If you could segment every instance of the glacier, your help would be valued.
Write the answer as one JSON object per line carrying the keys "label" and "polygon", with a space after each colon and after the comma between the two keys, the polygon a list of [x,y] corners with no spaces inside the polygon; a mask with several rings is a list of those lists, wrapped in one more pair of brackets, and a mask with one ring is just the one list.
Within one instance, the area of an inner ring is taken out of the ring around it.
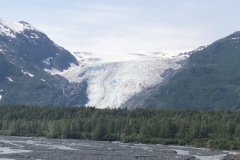
{"label": "glacier", "polygon": [[[50,81],[42,76],[38,76],[29,66],[22,62],[26,61],[39,70],[43,70],[53,75],[58,75],[62,76],[72,83],[70,88],[63,86],[65,85],[59,86],[63,92],[67,88],[70,96],[83,94],[80,90],[84,88],[84,97],[85,95],[85,88],[87,97],[84,98],[88,100],[86,104],[84,100],[85,106],[93,106],[97,108],[116,108],[121,107],[132,97],[144,91],[151,93],[151,89],[166,81],[166,75],[170,70],[170,74],[182,67],[181,60],[186,59],[189,53],[184,53],[180,56],[176,56],[163,52],[158,52],[154,51],[148,52],[141,52],[121,54],[115,54],[80,52],[75,52],[71,54],[66,50],[53,42],[44,34],[26,22],[22,21],[15,23],[9,23],[0,18],[0,36],[8,39],[12,43],[0,43],[0,53],[9,59],[10,63],[18,66],[23,74],[30,76],[32,78],[37,77],[44,82]],[[12,83],[18,79],[13,76],[7,76],[6,79]],[[81,105],[77,101],[71,105]],[[43,51],[38,50],[44,45]],[[18,53],[18,50],[22,50],[25,52]],[[82,84],[83,87],[79,87],[78,84]],[[15,48],[21,48],[16,51]],[[13,58],[15,55],[17,58]],[[133,106],[135,103],[131,103]]]}
{"label": "glacier", "polygon": [[100,57],[102,56],[90,53],[79,52],[72,54],[84,65],[80,66],[76,66],[72,64],[70,68],[61,72],[54,70],[47,70],[52,74],[58,74],[64,77],[70,81],[68,82],[74,82],[81,83],[82,81],[86,81],[88,85],[87,89],[87,93],[89,101],[86,104],[86,106],[93,106],[97,108],[116,108],[120,107],[128,100],[133,96],[139,93],[144,90],[155,86],[165,81],[165,76],[162,74],[168,69],[176,70],[182,67],[180,61],[186,58],[182,56],[170,56],[166,54],[158,54],[151,52],[152,53],[142,54],[125,54],[124,60],[118,57],[112,58]]}

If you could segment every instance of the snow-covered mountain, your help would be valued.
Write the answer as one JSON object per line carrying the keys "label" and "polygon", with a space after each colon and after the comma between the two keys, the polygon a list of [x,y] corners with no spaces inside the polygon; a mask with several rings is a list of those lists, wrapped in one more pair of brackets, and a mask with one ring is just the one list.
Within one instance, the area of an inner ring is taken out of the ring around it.
{"label": "snow-covered mountain", "polygon": [[64,48],[59,46],[49,39],[46,34],[38,30],[26,22],[21,21],[16,23],[9,23],[1,19],[0,20],[0,50],[2,54],[8,53],[5,56],[13,62],[16,61],[21,62],[17,59],[24,59],[35,64],[38,67],[42,69],[46,68],[47,69],[52,69],[54,68],[61,71],[68,68],[72,64],[78,65],[77,60],[66,50]]}
{"label": "snow-covered mountain", "polygon": [[181,63],[179,63],[181,60],[186,59],[182,56],[178,56],[176,57],[168,55],[170,54],[159,52],[151,52],[138,54],[134,53],[125,54],[120,56],[108,55],[82,52],[73,53],[77,58],[83,65],[80,67],[74,65],[69,69],[62,72],[52,70],[50,74],[58,74],[64,77],[70,81],[78,83],[84,81],[87,83],[87,93],[89,101],[85,104],[88,106],[94,106],[98,108],[107,108],[105,107],[114,108],[121,107],[128,99],[146,89],[148,89],[159,84],[163,82],[177,70],[181,67]]}
{"label": "snow-covered mountain", "polygon": [[0,19],[0,104],[17,104],[45,106],[94,106],[98,108],[108,108],[126,107],[130,108],[141,107],[195,107],[201,108],[205,107],[224,108],[228,106],[235,108],[239,108],[239,76],[240,47],[239,42],[240,32],[236,32],[207,46],[200,47],[192,51],[183,53],[176,56],[162,52],[151,52],[120,54],[110,54],[79,52],[71,53],[53,42],[45,34],[26,22],[10,23]]}
{"label": "snow-covered mountain", "polygon": [[[172,76],[177,69],[181,68],[182,64],[181,61],[189,55],[172,56],[163,52],[149,52],[121,54],[111,54],[79,52],[71,53],[56,44],[48,38],[45,34],[26,22],[21,21],[17,23],[9,23],[1,19],[0,22],[0,104],[17,104],[40,105],[51,105],[80,106],[85,105],[90,106],[94,106],[98,108],[115,108],[120,107],[128,101],[132,97],[145,90],[150,94],[155,87],[162,84]],[[137,107],[132,104],[131,107]]]}
{"label": "snow-covered mountain", "polygon": [[69,83],[65,78],[58,76],[53,76],[45,72],[45,70],[55,70],[62,71],[67,69],[72,65],[79,66],[79,62],[75,58],[70,52],[59,46],[49,39],[47,35],[37,29],[26,22],[21,21],[16,23],[10,23],[0,19],[0,98],[0,104],[11,104],[44,105],[51,105],[51,106],[83,104],[86,99],[84,92],[85,85]]}

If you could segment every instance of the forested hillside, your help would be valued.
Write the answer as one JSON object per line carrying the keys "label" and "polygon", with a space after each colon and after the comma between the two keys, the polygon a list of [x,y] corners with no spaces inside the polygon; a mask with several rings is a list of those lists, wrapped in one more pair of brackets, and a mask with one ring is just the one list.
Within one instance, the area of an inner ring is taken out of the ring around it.
{"label": "forested hillside", "polygon": [[183,145],[188,144],[200,147],[204,147],[222,149],[240,149],[240,113],[232,111],[217,111],[195,110],[160,110],[154,109],[150,110],[146,109],[136,109],[131,111],[126,109],[104,109],[102,110],[90,107],[88,108],[81,108],[75,107],[71,108],[65,107],[49,108],[18,106],[0,106],[0,133],[4,135],[27,136],[41,136],[55,138],[91,139],[96,140],[118,141],[127,142],[157,143],[168,144],[176,144]]}

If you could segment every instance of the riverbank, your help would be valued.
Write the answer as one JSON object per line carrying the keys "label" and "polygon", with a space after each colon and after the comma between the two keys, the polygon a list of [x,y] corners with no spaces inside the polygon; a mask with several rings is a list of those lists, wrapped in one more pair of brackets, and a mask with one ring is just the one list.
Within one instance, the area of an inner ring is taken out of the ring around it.
{"label": "riverbank", "polygon": [[228,154],[234,154],[239,158],[240,151],[232,152],[227,153],[227,151],[214,150],[202,148],[198,148],[183,146],[177,146],[165,145],[155,144],[157,145],[149,144],[145,144],[125,143],[117,142],[95,141],[84,140],[62,139],[51,139],[39,137],[27,137],[5,136],[0,136],[0,160],[22,160],[33,159],[72,160],[80,159],[81,160],[130,160],[134,159],[155,160],[210,160],[221,160],[225,159],[230,160]]}

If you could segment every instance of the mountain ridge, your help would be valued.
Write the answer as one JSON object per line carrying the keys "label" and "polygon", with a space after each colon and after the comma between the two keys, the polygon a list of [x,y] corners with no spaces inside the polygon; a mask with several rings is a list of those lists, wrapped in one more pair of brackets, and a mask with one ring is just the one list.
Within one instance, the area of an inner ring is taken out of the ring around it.
{"label": "mountain ridge", "polygon": [[[70,83],[65,78],[48,74],[45,70],[48,69],[55,69],[61,71],[69,68],[73,64],[77,66],[80,65],[73,55],[62,47],[58,46],[43,33],[33,27],[29,23],[23,22],[13,24],[0,20],[0,58],[1,62],[0,73],[0,81],[1,99],[0,104],[19,104],[45,106],[58,106],[67,105],[71,106],[76,104],[83,105],[87,99],[85,92],[85,87],[84,83],[78,84]],[[74,93],[82,93],[80,94],[76,94]]]}
{"label": "mountain ridge", "polygon": [[124,55],[114,55],[102,54],[79,52],[71,53],[56,44],[43,33],[32,26],[28,22],[21,21],[15,24],[8,23],[1,19],[0,22],[0,104],[16,104],[54,106],[93,106],[97,108],[114,108],[123,107],[134,108],[138,107],[197,108],[212,109],[234,108],[240,108],[240,82],[239,84],[240,74],[239,64],[240,58],[240,32],[238,31],[228,36],[218,40],[207,46],[202,46],[189,52],[185,52],[175,56],[162,52],[129,53]]}
{"label": "mountain ridge", "polygon": [[240,85],[239,81],[240,77],[240,72],[239,68],[240,64],[240,32],[235,32],[227,36],[216,41],[209,45],[205,48],[199,51],[195,52],[190,56],[186,65],[176,74],[172,77],[166,85],[160,87],[158,90],[150,99],[146,100],[144,106],[147,107],[174,108],[185,108],[208,109],[239,109],[240,105],[239,94],[239,89]]}

